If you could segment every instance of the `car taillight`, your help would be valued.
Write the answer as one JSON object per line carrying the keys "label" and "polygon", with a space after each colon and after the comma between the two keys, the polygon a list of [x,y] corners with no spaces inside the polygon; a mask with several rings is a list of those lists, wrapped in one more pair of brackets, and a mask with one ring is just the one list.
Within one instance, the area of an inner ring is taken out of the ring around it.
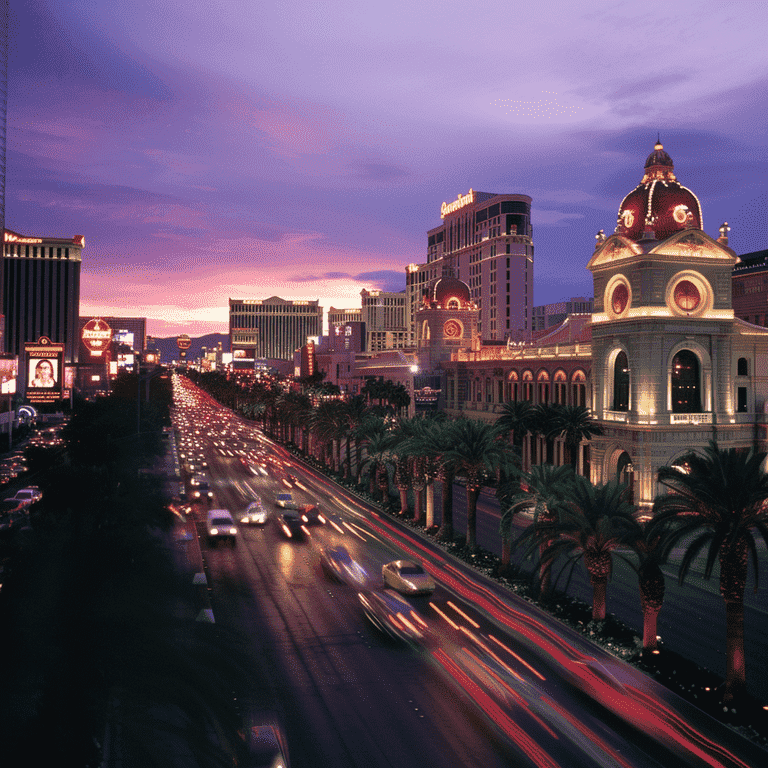
{"label": "car taillight", "polygon": [[288,526],[284,524],[283,523],[282,528],[283,530],[288,537],[292,537],[292,533]]}

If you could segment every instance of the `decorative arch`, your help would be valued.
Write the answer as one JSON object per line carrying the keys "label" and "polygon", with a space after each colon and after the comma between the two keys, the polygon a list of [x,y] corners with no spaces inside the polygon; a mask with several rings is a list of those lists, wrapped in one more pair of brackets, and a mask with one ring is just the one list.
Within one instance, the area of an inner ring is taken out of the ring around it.
{"label": "decorative arch", "polygon": [[567,404],[567,375],[563,369],[557,369],[554,374],[553,379],[553,397],[554,403],[563,405]]}
{"label": "decorative arch", "polygon": [[550,400],[550,376],[548,371],[544,369],[540,369],[537,373],[536,379],[537,385],[537,403],[544,404],[548,403]]}
{"label": "decorative arch", "polygon": [[453,297],[447,300],[446,309],[453,310],[460,309],[460,303],[458,298]]}
{"label": "decorative arch", "polygon": [[628,487],[628,501],[635,504],[635,465],[631,450],[620,444],[614,443],[607,449],[605,454],[603,480],[607,482],[615,479],[620,482],[625,483]]}
{"label": "decorative arch", "polygon": [[603,381],[603,409],[609,411],[629,411],[632,403],[631,370],[631,362],[626,347],[620,344],[610,351],[606,357]]}
{"label": "decorative arch", "polygon": [[533,403],[534,385],[534,379],[532,371],[530,369],[526,369],[522,375],[522,399]]}
{"label": "decorative arch", "polygon": [[[667,361],[666,392],[666,405],[669,413],[701,412],[706,413],[713,411],[712,394],[712,362],[708,351],[700,344],[692,340],[684,340],[675,345],[670,351]],[[697,395],[700,411],[682,410],[681,409],[694,407]],[[683,355],[682,361],[679,355],[686,352],[691,353],[693,358]],[[673,402],[673,384],[675,388],[677,402]],[[695,357],[695,370],[690,364]]]}
{"label": "decorative arch", "polygon": [[507,379],[507,400],[513,402],[518,400],[520,396],[519,375],[515,369],[509,372]]}
{"label": "decorative arch", "polygon": [[577,405],[587,406],[586,395],[586,386],[587,382],[586,373],[581,369],[577,369],[571,373],[571,389],[572,393],[571,402],[572,405]]}

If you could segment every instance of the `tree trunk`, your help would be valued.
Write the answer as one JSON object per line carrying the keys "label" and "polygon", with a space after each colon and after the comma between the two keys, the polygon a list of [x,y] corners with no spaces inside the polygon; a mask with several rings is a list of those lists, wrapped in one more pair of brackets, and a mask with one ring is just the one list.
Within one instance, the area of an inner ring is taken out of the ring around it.
{"label": "tree trunk", "polygon": [[453,528],[453,489],[454,473],[451,471],[446,471],[442,483],[443,488],[442,499],[442,520],[440,529],[438,533],[438,538],[448,541],[452,541],[454,533]]}
{"label": "tree trunk", "polygon": [[509,536],[502,536],[502,542],[501,565],[503,571],[506,571],[509,567],[511,559],[511,540]]}
{"label": "tree trunk", "polygon": [[430,480],[426,486],[426,526],[428,529],[434,526],[434,481]]}
{"label": "tree trunk", "polygon": [[726,650],[727,656],[724,702],[729,702],[745,691],[746,675],[744,648],[744,620],[743,601],[726,601],[726,616],[727,630],[726,634],[727,646]]}
{"label": "tree trunk", "polygon": [[593,589],[593,604],[592,621],[604,621],[606,613],[607,580],[600,578],[591,580]]}
{"label": "tree trunk", "polygon": [[476,540],[476,521],[477,501],[479,496],[480,488],[471,487],[467,486],[467,524],[466,545],[472,552],[477,548]]}
{"label": "tree trunk", "polygon": [[402,516],[406,516],[408,512],[407,490],[408,490],[407,486],[405,487],[399,486],[398,489],[400,497],[400,509],[399,514]]}
{"label": "tree trunk", "polygon": [[657,620],[660,609],[648,607],[643,612],[643,654],[651,653],[658,648],[657,633]]}
{"label": "tree trunk", "polygon": [[420,524],[421,522],[423,510],[423,505],[424,487],[414,486],[414,522]]}

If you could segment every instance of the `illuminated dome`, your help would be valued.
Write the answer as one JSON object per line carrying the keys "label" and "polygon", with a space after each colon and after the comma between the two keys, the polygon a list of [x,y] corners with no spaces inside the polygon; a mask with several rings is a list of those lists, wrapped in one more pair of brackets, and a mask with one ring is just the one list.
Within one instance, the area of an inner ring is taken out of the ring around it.
{"label": "illuminated dome", "polygon": [[619,208],[616,232],[636,241],[651,236],[657,240],[664,240],[680,230],[690,228],[703,229],[703,220],[701,206],[695,194],[678,182],[675,176],[673,162],[661,143],[657,142],[652,153],[647,158],[641,183],[625,197]]}
{"label": "illuminated dome", "polygon": [[460,280],[454,277],[444,275],[432,282],[426,290],[424,298],[425,303],[431,306],[447,308],[452,304],[459,308],[466,308],[471,303],[470,290],[467,284]]}

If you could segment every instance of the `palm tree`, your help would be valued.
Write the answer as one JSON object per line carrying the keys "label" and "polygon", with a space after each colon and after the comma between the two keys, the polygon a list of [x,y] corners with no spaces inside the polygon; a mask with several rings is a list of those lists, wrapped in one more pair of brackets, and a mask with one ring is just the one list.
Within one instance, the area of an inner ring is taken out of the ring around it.
{"label": "palm tree", "polygon": [[452,466],[455,472],[467,475],[467,526],[466,543],[468,548],[476,549],[476,516],[477,502],[482,485],[509,457],[510,449],[500,438],[494,426],[482,421],[467,419],[459,419],[450,425],[449,434],[451,445],[443,454],[443,461]]}
{"label": "palm tree", "polygon": [[361,445],[365,443],[372,435],[386,432],[386,426],[383,419],[371,412],[370,407],[366,407],[366,412],[363,418],[357,423],[352,432],[352,436],[355,446],[355,469],[356,479],[359,485],[363,460],[360,449]]}
{"label": "palm tree", "polygon": [[766,453],[752,450],[722,449],[713,440],[702,453],[690,452],[683,458],[684,466],[660,467],[657,480],[670,491],[666,495],[658,496],[654,503],[654,515],[649,525],[650,535],[658,533],[661,538],[661,557],[665,562],[680,542],[685,548],[679,568],[679,581],[681,585],[694,561],[701,553],[706,552],[704,578],[710,578],[716,562],[720,564],[720,591],[726,606],[727,663],[724,700],[731,700],[744,690],[746,681],[744,650],[744,616],[743,601],[750,556],[752,561],[757,589],[758,559],[754,530],[760,535],[768,547],[768,476],[763,470]]}
{"label": "palm tree", "polygon": [[591,439],[594,435],[602,435],[602,428],[592,419],[589,409],[582,405],[560,405],[553,411],[552,430],[564,438],[564,442],[575,474],[577,472],[578,456],[578,450],[582,441]]}
{"label": "palm tree", "polygon": [[[554,522],[556,509],[561,500],[567,497],[573,480],[573,472],[570,466],[555,466],[543,464],[534,466],[527,472],[520,472],[501,483],[496,493],[502,512],[500,531],[502,538],[502,565],[505,569],[510,563],[511,547],[510,536],[515,514],[523,509],[533,507],[534,511],[534,525]],[[550,582],[550,568],[546,568],[541,574],[540,586],[542,597],[548,597]],[[539,552],[543,552],[548,544],[542,542]]]}
{"label": "palm tree", "polygon": [[544,438],[546,446],[546,454],[540,463],[554,463],[554,440],[558,433],[556,424],[559,414],[560,406],[549,403],[541,403],[533,407],[533,423],[530,429]]}
{"label": "palm tree", "polygon": [[[359,473],[359,468],[358,441],[355,436],[356,430],[366,417],[368,410],[365,399],[362,395],[355,395],[345,401],[342,415],[346,428],[345,434],[346,458],[350,476],[355,482]],[[353,464],[351,447],[354,440],[355,446],[355,455]]]}
{"label": "palm tree", "polygon": [[633,563],[618,550],[628,545],[635,530],[635,507],[626,501],[627,485],[614,482],[595,487],[585,478],[574,474],[569,493],[557,507],[555,518],[552,522],[533,524],[520,536],[518,543],[528,542],[528,554],[542,544],[546,546],[540,557],[540,574],[552,566],[559,557],[565,556],[567,560],[560,573],[570,564],[570,569],[566,589],[576,564],[583,558],[593,590],[593,621],[605,620],[607,583],[612,571],[612,559],[615,555],[633,567]]}
{"label": "palm tree", "polygon": [[512,401],[503,403],[500,415],[494,424],[502,435],[512,435],[512,442],[522,459],[524,439],[534,424],[534,408],[529,401]]}
{"label": "palm tree", "polygon": [[374,495],[374,488],[378,485],[382,502],[386,502],[389,489],[388,468],[392,463],[392,457],[391,450],[393,442],[391,433],[385,431],[381,432],[376,431],[364,440],[367,455],[361,466],[361,470],[370,474],[370,493]]}
{"label": "palm tree", "polygon": [[416,434],[418,428],[417,424],[422,420],[421,416],[410,419],[399,419],[392,433],[393,439],[393,447],[392,452],[395,459],[395,483],[400,494],[400,515],[406,515],[408,511],[407,492],[412,483],[412,460],[410,439]]}

